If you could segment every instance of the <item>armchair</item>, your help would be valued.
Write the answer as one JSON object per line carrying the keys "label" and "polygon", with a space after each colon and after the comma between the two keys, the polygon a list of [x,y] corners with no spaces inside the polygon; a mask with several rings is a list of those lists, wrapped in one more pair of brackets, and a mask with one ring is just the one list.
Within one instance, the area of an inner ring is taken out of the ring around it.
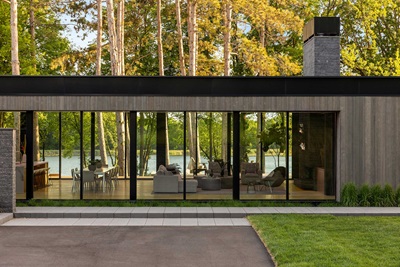
{"label": "armchair", "polygon": [[260,168],[259,163],[248,163],[244,162],[241,166],[241,183],[246,185],[250,183],[252,183],[254,184],[262,178],[262,174]]}
{"label": "armchair", "polygon": [[273,187],[277,187],[279,186],[285,181],[286,177],[286,168],[281,166],[278,166],[280,167],[276,167],[270,174],[269,173],[266,177],[262,178],[262,181],[263,185],[268,186],[272,194]]}
{"label": "armchair", "polygon": [[216,161],[209,161],[209,167],[206,173],[210,176],[214,177],[223,177],[223,171],[224,173],[223,165],[221,166],[220,162]]}

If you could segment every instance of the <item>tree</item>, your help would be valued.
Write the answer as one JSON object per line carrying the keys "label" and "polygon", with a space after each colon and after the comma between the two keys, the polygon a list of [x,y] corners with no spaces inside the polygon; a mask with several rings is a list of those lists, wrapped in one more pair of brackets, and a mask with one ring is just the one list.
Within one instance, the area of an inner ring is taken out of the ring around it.
{"label": "tree", "polygon": [[176,19],[177,23],[176,23],[178,39],[179,59],[180,75],[182,76],[186,76],[186,71],[184,58],[183,39],[182,29],[181,20],[180,4],[180,0],[175,0],[176,10]]}

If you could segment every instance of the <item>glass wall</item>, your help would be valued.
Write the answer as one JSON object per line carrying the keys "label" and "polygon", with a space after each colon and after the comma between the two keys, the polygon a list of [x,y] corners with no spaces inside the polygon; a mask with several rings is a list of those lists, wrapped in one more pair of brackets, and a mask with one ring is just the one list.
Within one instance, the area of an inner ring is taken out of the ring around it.
{"label": "glass wall", "polygon": [[241,184],[240,193],[241,199],[273,199],[282,200],[286,199],[286,157],[287,153],[286,132],[287,113],[283,112],[259,112],[257,113],[241,113],[240,121],[241,151],[241,159],[240,174]]}
{"label": "glass wall", "polygon": [[292,173],[290,178],[289,199],[314,200],[331,200],[335,199],[335,192],[336,184],[334,172],[334,159],[335,113],[292,113],[292,126],[291,130],[292,142],[292,155],[291,159]]}
{"label": "glass wall", "polygon": [[[228,122],[228,113],[214,112],[199,112],[194,114],[196,120],[192,124],[192,132],[196,132],[197,128],[197,134],[192,141],[196,146],[193,150],[195,154],[190,155],[191,167],[188,172],[187,188],[190,188],[192,182],[191,177],[197,180],[197,190],[187,194],[187,199],[207,200],[216,199],[232,199],[232,189],[233,183],[228,150],[228,139],[232,136],[230,128],[231,122]],[[192,143],[188,137],[188,144]],[[190,154],[190,144],[188,148]]]}
{"label": "glass wall", "polygon": [[[87,112],[67,112],[36,112],[33,119],[39,123],[36,129],[39,143],[34,149],[34,199],[81,199],[81,190],[83,199],[130,199],[129,162],[137,165],[137,199],[206,200],[233,199],[233,194],[233,128],[233,119],[231,113],[215,112],[173,112],[165,113],[143,112],[137,113],[137,137],[136,141],[137,158],[130,160],[129,116],[125,113],[104,112],[100,114]],[[241,112],[238,116],[240,141],[237,145],[240,159],[239,174],[239,198],[247,200],[334,200],[336,183],[334,169],[335,113]],[[13,113],[2,113],[0,118],[3,127],[13,123]],[[21,113],[21,156],[23,153],[25,130],[24,113]],[[180,178],[164,176],[160,177],[160,165],[164,165],[167,171],[180,174]],[[26,198],[25,189],[17,186],[17,198],[22,199]],[[82,176],[81,171],[81,139],[83,146]],[[183,191],[184,177],[186,177],[186,195]],[[100,147],[104,147],[105,157],[101,152]]]}

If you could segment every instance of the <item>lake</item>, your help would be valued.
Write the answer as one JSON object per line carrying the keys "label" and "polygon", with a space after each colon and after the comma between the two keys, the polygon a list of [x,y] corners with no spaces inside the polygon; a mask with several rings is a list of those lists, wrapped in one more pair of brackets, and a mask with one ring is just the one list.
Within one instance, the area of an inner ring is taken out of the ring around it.
{"label": "lake", "polygon": [[[80,162],[79,156],[73,156],[70,158],[62,158],[62,176],[71,176],[71,168],[79,168]],[[50,156],[45,158],[45,161],[48,161],[50,169],[50,173],[54,174],[58,174],[59,170],[59,160],[58,156],[51,157]],[[274,169],[278,165],[274,164],[277,159],[271,156],[265,156],[266,172],[268,173]],[[154,154],[149,160],[148,164],[149,168],[149,172],[156,172],[156,157]],[[170,162],[179,164],[182,169],[183,163],[183,156],[170,156]],[[285,158],[280,156],[280,165],[285,167]],[[255,162],[256,158],[255,156],[250,156],[249,160]],[[208,160],[204,158],[200,162],[208,164]],[[190,156],[187,156],[186,163],[188,165]],[[291,173],[291,165],[288,172]],[[111,164],[111,159],[108,160],[109,164]],[[289,162],[291,162],[291,157],[289,157]]]}

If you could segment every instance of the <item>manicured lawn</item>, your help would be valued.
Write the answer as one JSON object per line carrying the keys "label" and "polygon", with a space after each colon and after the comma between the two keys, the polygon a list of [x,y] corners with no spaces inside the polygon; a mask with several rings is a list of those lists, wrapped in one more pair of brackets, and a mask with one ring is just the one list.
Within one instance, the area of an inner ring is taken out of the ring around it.
{"label": "manicured lawn", "polygon": [[263,241],[274,257],[279,266],[370,266],[400,266],[400,217],[360,216],[333,216],[325,215],[321,216],[288,214],[290,215],[264,215],[250,216],[249,219]]}

